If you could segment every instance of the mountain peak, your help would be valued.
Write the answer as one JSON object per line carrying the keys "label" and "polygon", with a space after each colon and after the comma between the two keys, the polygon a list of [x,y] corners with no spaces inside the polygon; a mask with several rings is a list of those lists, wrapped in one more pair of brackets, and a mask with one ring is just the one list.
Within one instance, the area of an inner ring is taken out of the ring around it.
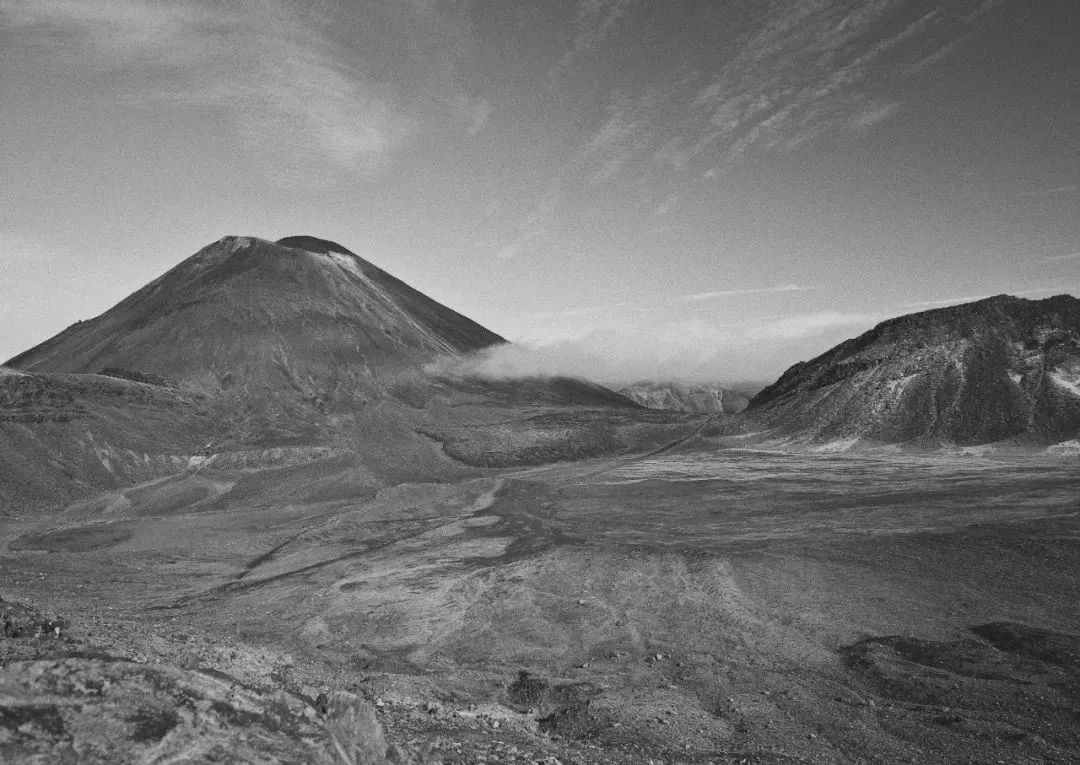
{"label": "mountain peak", "polygon": [[294,235],[277,240],[274,244],[293,249],[298,249],[316,253],[327,254],[332,252],[349,255],[355,254],[335,242],[307,235]]}
{"label": "mountain peak", "polygon": [[158,376],[210,390],[233,387],[242,379],[248,387],[270,390],[294,389],[316,397],[326,390],[362,392],[380,389],[393,370],[418,369],[440,355],[459,355],[505,341],[501,337],[426,296],[335,243],[309,236],[288,237],[277,242],[254,237],[227,236],[209,245],[100,316],[80,324],[11,360],[13,366],[33,371],[86,373],[115,368]]}

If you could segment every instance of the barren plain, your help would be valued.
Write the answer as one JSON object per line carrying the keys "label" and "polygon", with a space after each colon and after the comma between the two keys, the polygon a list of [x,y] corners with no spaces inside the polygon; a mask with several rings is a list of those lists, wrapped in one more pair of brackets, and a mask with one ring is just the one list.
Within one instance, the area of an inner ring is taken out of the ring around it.
{"label": "barren plain", "polygon": [[[1080,484],[1075,458],[1050,456],[815,454],[723,449],[691,439],[651,453],[510,469],[478,469],[462,480],[371,488],[353,469],[330,458],[260,472],[199,468],[70,505],[59,515],[15,515],[2,522],[0,589],[4,600],[64,618],[53,659],[44,647],[50,636],[6,641],[0,691],[6,699],[0,748],[7,759],[106,759],[111,750],[141,761],[246,759],[236,736],[251,742],[250,759],[335,762],[308,711],[286,737],[281,717],[242,713],[245,694],[278,694],[288,704],[318,708],[318,695],[348,692],[370,701],[400,761],[577,762],[1076,762],[1080,755]],[[207,708],[223,710],[215,739],[161,696],[161,679],[131,696],[128,722],[102,742],[80,729],[76,720],[94,706],[84,693],[21,687],[28,673],[71,677],[89,669],[71,666],[72,655],[146,671],[156,666],[197,673]]]}

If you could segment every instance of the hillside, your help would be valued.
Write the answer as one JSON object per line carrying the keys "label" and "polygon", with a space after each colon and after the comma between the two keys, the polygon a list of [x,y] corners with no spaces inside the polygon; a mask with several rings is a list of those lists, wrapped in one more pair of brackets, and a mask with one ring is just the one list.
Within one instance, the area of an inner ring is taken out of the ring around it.
{"label": "hillside", "polygon": [[416,365],[440,354],[462,354],[505,341],[499,336],[425,296],[338,245],[307,237],[291,237],[276,243],[254,238],[229,236],[211,244],[98,317],[74,325],[57,336],[8,361],[9,366],[36,372],[98,373],[107,367],[154,375],[208,391],[227,390],[236,386],[277,390],[287,387],[314,397],[334,397],[345,386],[354,398],[375,386],[379,371]]}
{"label": "hillside", "polygon": [[206,247],[96,318],[81,322],[10,360],[0,382],[0,512],[58,502],[213,465],[258,469],[333,460],[328,476],[350,465],[363,476],[362,487],[422,478],[453,479],[485,466],[516,464],[619,451],[667,437],[667,415],[642,414],[629,400],[589,381],[561,378],[493,381],[425,372],[435,358],[461,356],[504,341],[500,336],[433,300],[337,244],[310,237],[291,237],[275,242],[246,237],[226,237]]}
{"label": "hillside", "polygon": [[853,440],[881,443],[976,445],[1002,441],[1051,445],[1080,435],[1080,300],[1066,294],[1035,301],[1003,295],[967,304],[918,313],[889,320],[809,361],[796,364],[751,400],[747,413],[752,423],[765,425],[797,439],[810,441]]}

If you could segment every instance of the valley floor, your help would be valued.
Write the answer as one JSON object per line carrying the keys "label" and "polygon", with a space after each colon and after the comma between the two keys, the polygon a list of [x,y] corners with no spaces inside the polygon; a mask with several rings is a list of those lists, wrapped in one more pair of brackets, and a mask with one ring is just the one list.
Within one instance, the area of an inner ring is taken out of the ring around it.
{"label": "valley floor", "polygon": [[801,455],[735,450],[704,452],[686,448],[635,458],[590,460],[523,470],[480,471],[470,480],[353,491],[318,463],[280,475],[204,470],[162,479],[70,507],[58,516],[0,520],[0,605],[9,623],[0,656],[0,759],[165,761],[171,758],[342,761],[334,736],[346,723],[377,738],[372,710],[401,761],[574,762],[1074,762],[1080,760],[1080,482],[1075,458]]}

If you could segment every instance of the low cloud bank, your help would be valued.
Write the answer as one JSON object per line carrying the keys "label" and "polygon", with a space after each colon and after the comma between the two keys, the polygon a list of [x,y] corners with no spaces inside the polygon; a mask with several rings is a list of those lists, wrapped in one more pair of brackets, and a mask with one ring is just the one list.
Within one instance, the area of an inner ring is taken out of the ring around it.
{"label": "low cloud bank", "polygon": [[821,312],[736,325],[716,325],[701,321],[670,322],[648,327],[607,328],[545,343],[516,343],[488,348],[464,358],[443,358],[428,366],[430,373],[500,379],[546,376],[581,377],[614,387],[640,380],[698,382],[772,381],[795,362],[812,358],[845,339],[865,331],[884,317],[868,314]]}

